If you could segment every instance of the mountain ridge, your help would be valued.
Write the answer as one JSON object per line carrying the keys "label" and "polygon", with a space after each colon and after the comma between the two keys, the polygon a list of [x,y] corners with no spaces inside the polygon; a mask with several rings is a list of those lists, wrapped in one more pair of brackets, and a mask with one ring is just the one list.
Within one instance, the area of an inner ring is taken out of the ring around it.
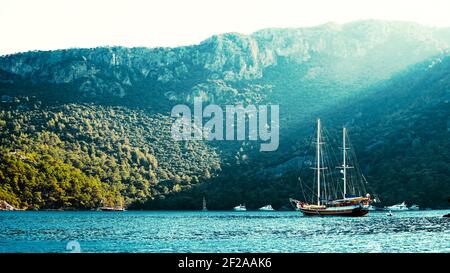
{"label": "mountain ridge", "polygon": [[[375,21],[364,21],[341,25],[338,31],[325,25],[316,27],[275,30],[271,29],[260,30],[248,35],[227,33],[213,36],[196,45],[185,46],[176,48],[137,48],[111,47],[88,49],[76,49],[22,53],[0,58],[0,69],[19,76],[34,83],[39,82],[56,85],[74,83],[79,94],[86,97],[108,95],[121,98],[130,93],[134,84],[140,93],[155,92],[141,87],[139,83],[148,84],[164,90],[180,101],[190,100],[194,94],[198,95],[195,83],[207,83],[206,89],[220,88],[213,81],[223,81],[228,88],[236,89],[235,81],[251,81],[261,79],[266,68],[276,66],[280,58],[286,57],[300,65],[314,59],[315,54],[320,54],[321,62],[308,70],[308,77],[320,76],[333,77],[338,76],[336,80],[353,82],[353,77],[344,75],[354,75],[364,64],[355,67],[350,71],[341,71],[346,65],[341,65],[342,60],[360,54],[369,54],[367,51],[388,39],[391,32],[397,35],[403,33],[402,26],[407,25],[418,37],[410,38],[412,45],[422,45],[423,48],[408,51],[408,61],[399,59],[391,64],[392,68],[387,65],[375,70],[379,75],[374,80],[366,79],[372,81],[385,78],[394,72],[425,57],[429,57],[448,47],[450,43],[450,35],[437,39],[435,32],[444,30],[397,22],[391,23]],[[400,52],[406,52],[406,43],[393,48]],[[357,77],[366,77],[373,72],[369,71]],[[184,94],[180,99],[178,95],[187,91],[193,94]],[[361,37],[351,33],[365,33]],[[325,66],[330,66],[329,71],[325,71]],[[424,53],[413,53],[419,49]],[[214,96],[221,97],[212,90]],[[384,51],[376,48],[377,53]],[[248,88],[254,87],[249,83]],[[414,58],[414,54],[421,55]]]}

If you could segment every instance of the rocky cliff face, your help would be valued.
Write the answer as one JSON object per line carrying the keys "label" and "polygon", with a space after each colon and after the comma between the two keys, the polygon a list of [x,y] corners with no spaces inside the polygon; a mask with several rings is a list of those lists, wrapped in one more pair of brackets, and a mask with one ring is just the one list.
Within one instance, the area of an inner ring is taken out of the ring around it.
{"label": "rocky cliff face", "polygon": [[[266,29],[247,35],[231,33],[214,36],[197,45],[174,48],[127,48],[119,47],[84,49],[70,49],[42,52],[29,52],[0,57],[0,84],[9,84],[6,89],[18,82],[27,82],[34,86],[49,85],[56,89],[61,85],[80,96],[93,99],[108,96],[123,98],[131,94],[158,94],[170,101],[182,101],[191,100],[193,96],[202,95],[206,100],[226,101],[233,97],[242,100],[246,97],[245,93],[250,91],[253,102],[258,100],[258,95],[270,93],[271,85],[258,85],[258,81],[265,78],[268,70],[274,70],[285,75],[297,77],[299,81],[316,82],[326,80],[347,85],[362,86],[387,78],[405,67],[446,50],[450,44],[450,30],[429,28],[409,23],[393,22],[363,21],[343,25],[329,24],[310,28],[288,29]],[[286,71],[286,62],[290,65]]]}

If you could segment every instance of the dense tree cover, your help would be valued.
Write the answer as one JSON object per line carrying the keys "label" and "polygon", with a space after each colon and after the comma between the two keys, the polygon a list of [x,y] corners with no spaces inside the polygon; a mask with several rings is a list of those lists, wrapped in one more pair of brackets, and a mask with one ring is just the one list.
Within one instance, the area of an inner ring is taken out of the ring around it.
{"label": "dense tree cover", "polygon": [[233,143],[174,142],[170,135],[171,119],[163,115],[136,109],[91,104],[59,103],[45,105],[35,98],[15,97],[10,103],[2,103],[0,118],[1,135],[0,198],[18,207],[43,208],[73,207],[86,209],[104,205],[126,204],[130,209],[200,209],[202,197],[206,196],[210,209],[228,209],[239,203],[246,203],[249,208],[256,208],[269,203],[276,207],[285,205],[289,197],[302,198],[298,180],[298,163],[290,167],[289,162],[302,155],[313,129],[315,116],[320,116],[329,132],[339,139],[341,126],[346,124],[364,172],[369,182],[369,191],[378,195],[385,205],[405,201],[427,207],[446,206],[450,190],[450,158],[449,83],[448,74],[450,62],[443,62],[424,72],[425,63],[412,68],[391,80],[364,91],[362,96],[349,97],[345,103],[335,102],[334,106],[304,111],[291,111],[287,116],[290,122],[283,119],[279,151],[271,153],[259,153],[257,144],[245,141]]}
{"label": "dense tree cover", "polygon": [[[366,21],[338,26],[331,24],[305,29],[271,29],[259,31],[251,35],[229,34],[215,36],[195,46],[156,49],[114,47],[33,52],[0,57],[0,143],[3,177],[0,181],[0,197],[22,207],[54,208],[59,206],[87,208],[106,203],[111,205],[123,202],[130,208],[173,209],[199,208],[205,195],[210,208],[227,209],[244,202],[251,208],[271,203],[275,207],[285,204],[289,197],[302,198],[298,182],[298,170],[317,117],[321,117],[330,134],[339,139],[341,126],[346,125],[372,192],[376,193],[386,205],[406,200],[424,206],[445,206],[450,193],[449,120],[450,61],[446,49],[450,44],[448,32],[406,23]],[[220,104],[278,104],[280,108],[280,148],[275,152],[259,153],[259,144],[250,141],[224,142],[174,142],[170,136],[171,120],[166,115],[175,104],[192,102],[193,96],[202,96],[204,101]],[[60,200],[48,200],[50,192],[38,189],[32,184],[47,185],[53,178],[59,183],[77,181],[101,190],[91,191],[82,205],[71,199],[74,194],[64,185]],[[19,183],[30,186],[30,192],[42,192],[42,202],[22,194]],[[45,165],[57,161],[66,177],[58,177]],[[37,172],[24,177],[24,167]]]}
{"label": "dense tree cover", "polygon": [[[315,128],[315,119],[320,116],[329,136],[334,137],[328,144],[337,149],[341,144],[341,130],[344,125],[348,128],[351,142],[368,183],[366,187],[369,192],[376,195],[381,202],[378,206],[390,205],[404,201],[424,207],[447,207],[450,191],[450,76],[450,57],[439,57],[416,65],[389,80],[362,91],[346,99],[332,103],[332,107],[321,107],[317,103],[310,106],[320,108],[307,113],[300,111],[292,111],[287,114],[291,122],[282,121],[279,151],[263,154],[254,149],[244,149],[247,161],[238,160],[243,157],[237,152],[235,164],[224,168],[219,177],[213,178],[211,182],[191,191],[169,196],[164,201],[148,202],[145,206],[149,208],[181,207],[180,202],[190,208],[200,208],[202,195],[207,196],[209,208],[228,209],[240,203],[246,203],[249,208],[256,208],[268,204],[278,208],[286,204],[289,197],[304,199],[298,179],[300,175],[301,157],[305,155],[312,158],[314,154],[304,154]],[[304,177],[306,183],[312,183],[312,171],[303,169],[311,175]]]}
{"label": "dense tree cover", "polygon": [[53,156],[54,153],[61,153],[61,151],[56,151],[51,147],[36,147],[38,152],[26,153],[1,149],[0,170],[0,178],[2,182],[0,185],[0,198],[17,208],[38,209],[44,208],[49,209],[71,208],[82,209],[91,209],[99,207],[100,205],[111,206],[121,206],[123,201],[118,188],[109,185],[100,181],[98,177],[88,176],[80,170],[68,164]]}
{"label": "dense tree cover", "polygon": [[50,107],[40,107],[38,102],[23,102],[27,99],[21,98],[15,103],[9,104],[0,111],[1,140],[0,199],[4,199],[19,207],[48,208],[74,207],[79,208],[94,208],[100,205],[125,205],[142,200],[160,198],[165,195],[187,189],[220,170],[220,163],[214,150],[198,142],[177,142],[172,139],[170,133],[171,119],[162,115],[152,115],[140,110],[132,110],[121,107],[107,107],[95,105],[67,104]]}

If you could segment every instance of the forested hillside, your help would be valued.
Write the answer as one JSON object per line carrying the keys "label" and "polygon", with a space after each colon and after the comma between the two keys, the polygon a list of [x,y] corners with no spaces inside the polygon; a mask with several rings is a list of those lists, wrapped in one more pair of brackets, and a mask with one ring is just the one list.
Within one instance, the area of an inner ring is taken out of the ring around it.
{"label": "forested hillside", "polygon": [[[41,209],[71,208],[88,209],[104,206],[124,205],[131,209],[192,209],[200,207],[203,196],[207,196],[209,208],[226,209],[244,201],[250,208],[270,204],[279,207],[287,203],[289,197],[301,197],[298,185],[299,170],[316,118],[320,117],[330,134],[339,138],[342,125],[347,126],[361,165],[369,183],[368,189],[379,196],[384,205],[405,201],[429,207],[443,207],[450,193],[449,118],[450,63],[449,58],[450,30],[446,28],[433,28],[405,22],[361,21],[341,25],[332,23],[310,28],[286,29],[266,29],[247,35],[232,33],[216,35],[196,45],[173,48],[136,48],[110,47],[27,52],[0,57],[0,161],[0,198],[20,208]],[[276,104],[280,106],[280,147],[276,152],[263,153],[253,141],[202,141],[176,142],[170,136],[170,109],[177,104],[189,104],[200,95],[205,103],[228,104]]]}
{"label": "forested hillside", "polygon": [[121,205],[149,198],[163,198],[168,193],[181,191],[209,178],[220,169],[220,162],[216,151],[199,142],[177,142],[172,139],[170,133],[171,118],[161,115],[152,115],[140,110],[134,110],[121,107],[110,107],[81,104],[66,104],[61,106],[41,107],[38,101],[32,101],[21,98],[15,103],[10,103],[8,109],[0,111],[1,143],[0,177],[2,182],[0,186],[0,197],[16,207],[49,208],[71,207],[82,208],[95,208],[101,205]]}

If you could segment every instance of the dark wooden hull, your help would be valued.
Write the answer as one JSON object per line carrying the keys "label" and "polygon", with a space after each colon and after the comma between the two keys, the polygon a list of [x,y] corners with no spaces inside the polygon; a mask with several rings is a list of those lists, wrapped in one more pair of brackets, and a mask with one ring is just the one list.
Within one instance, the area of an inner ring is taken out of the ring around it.
{"label": "dark wooden hull", "polygon": [[368,214],[369,210],[367,209],[359,208],[349,209],[337,210],[317,209],[311,209],[299,208],[299,209],[304,215],[309,216],[336,216],[355,217],[359,217]]}

